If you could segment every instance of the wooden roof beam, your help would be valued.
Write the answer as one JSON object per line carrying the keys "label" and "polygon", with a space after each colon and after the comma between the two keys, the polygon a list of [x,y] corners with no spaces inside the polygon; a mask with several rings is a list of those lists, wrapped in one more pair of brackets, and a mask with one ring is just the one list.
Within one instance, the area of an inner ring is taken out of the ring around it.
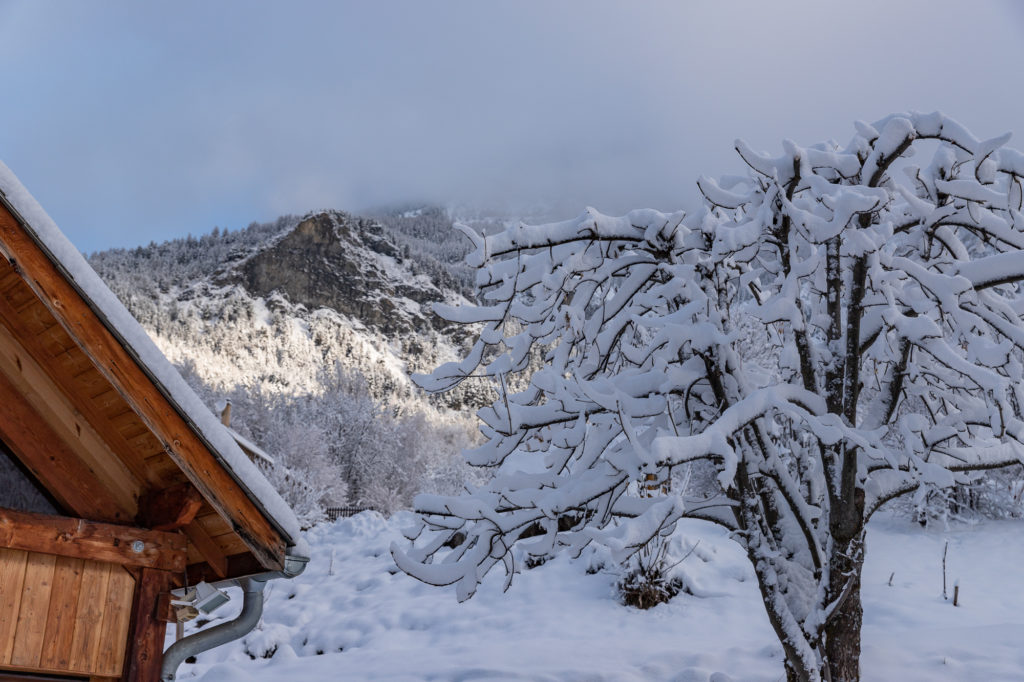
{"label": "wooden roof beam", "polygon": [[[112,457],[109,446],[38,363],[24,349],[18,341],[4,325],[0,323],[0,373],[4,374],[12,386],[82,461],[103,483],[111,496],[115,496],[120,507],[133,515],[141,487],[140,481],[118,457]],[[86,509],[74,509],[75,513],[86,518],[92,518]]]}
{"label": "wooden roof beam", "polygon": [[228,558],[199,522],[194,520],[182,530],[198,552],[207,562],[203,565],[208,567],[208,574],[217,580],[227,578],[229,574]]}
{"label": "wooden roof beam", "polygon": [[0,372],[0,437],[12,452],[35,477],[67,511],[79,516],[102,521],[128,523],[135,517],[135,508],[118,502],[101,480],[53,430],[49,424],[25,401],[6,375]]}
{"label": "wooden roof beam", "polygon": [[[103,443],[103,447],[112,450],[136,480],[141,482],[147,480],[146,471],[136,460],[134,450],[103,413],[103,406],[95,402],[92,394],[82,394],[83,385],[76,383],[76,376],[63,371],[75,355],[92,369],[91,360],[76,346],[53,355],[47,349],[45,340],[36,337],[22,325],[22,321],[6,296],[0,294],[0,317],[7,324],[0,332],[6,336],[2,343],[13,349],[8,364],[15,363],[18,375],[24,373],[33,380],[42,375],[48,376],[48,384],[58,389],[56,395],[63,395],[63,403],[68,406],[72,414],[88,423]],[[54,319],[54,324],[68,343],[75,343]],[[102,376],[97,373],[118,401],[122,403],[119,395]],[[12,266],[0,260],[0,268],[5,269]],[[139,488],[137,483],[132,491],[138,494]],[[23,281],[22,286],[28,288]]]}
{"label": "wooden roof beam", "polygon": [[139,525],[153,530],[170,531],[188,526],[195,518],[203,504],[203,498],[190,483],[186,482],[163,490],[151,492],[139,500],[140,511],[137,520]]}
{"label": "wooden roof beam", "polygon": [[[225,571],[232,579],[261,573],[265,570],[254,558],[250,553],[231,554],[225,557]],[[187,570],[187,580],[189,584],[194,584],[200,581],[215,582],[223,578],[218,570],[213,569],[209,563],[189,564]]]}
{"label": "wooden roof beam", "polygon": [[81,519],[23,512],[0,508],[0,547],[67,557],[179,572],[185,571],[187,540],[181,534],[155,531],[125,526],[93,522]]}

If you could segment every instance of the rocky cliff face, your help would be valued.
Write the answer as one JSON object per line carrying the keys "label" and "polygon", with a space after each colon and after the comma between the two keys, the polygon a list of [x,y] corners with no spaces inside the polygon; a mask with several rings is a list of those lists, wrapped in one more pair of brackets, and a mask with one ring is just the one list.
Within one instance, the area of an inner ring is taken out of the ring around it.
{"label": "rocky cliff face", "polygon": [[[428,400],[410,381],[409,372],[425,372],[464,355],[471,330],[442,321],[430,308],[435,301],[459,304],[471,289],[471,272],[458,264],[466,247],[464,237],[451,229],[451,219],[443,210],[423,209],[367,218],[336,211],[323,211],[300,217],[286,216],[274,222],[130,249],[116,249],[92,255],[91,263],[169,357],[209,387],[227,393],[239,385],[263,394],[317,395],[339,368],[360,375],[365,388],[376,401]],[[481,404],[477,386],[430,398],[431,405],[453,407]]]}
{"label": "rocky cliff face", "polygon": [[382,226],[376,221],[339,212],[329,211],[307,216],[290,232],[232,267],[221,278],[221,282],[239,284],[255,296],[267,298],[276,293],[283,295],[293,304],[302,304],[312,311],[318,308],[331,308],[389,336],[411,332],[442,331],[448,326],[431,311],[431,303],[445,299],[445,295],[426,275],[414,275],[404,262],[399,248],[385,236]]}

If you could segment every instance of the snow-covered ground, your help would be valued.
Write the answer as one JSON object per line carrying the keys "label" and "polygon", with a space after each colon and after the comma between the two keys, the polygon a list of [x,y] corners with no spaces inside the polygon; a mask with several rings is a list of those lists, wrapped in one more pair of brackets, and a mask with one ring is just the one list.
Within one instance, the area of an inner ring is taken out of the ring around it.
{"label": "snow-covered ground", "polygon": [[[572,562],[563,557],[516,576],[511,589],[503,594],[501,569],[496,569],[472,600],[459,605],[452,590],[426,586],[395,570],[388,549],[410,518],[400,513],[388,521],[371,512],[309,531],[314,558],[304,575],[294,581],[271,582],[262,625],[243,640],[200,656],[196,665],[183,665],[178,678],[206,682],[304,680],[663,680],[703,682],[783,680],[781,654],[763,610],[751,570],[738,547],[713,526],[685,521],[673,539],[677,556],[700,542],[678,569],[692,592],[646,612],[618,605],[612,586],[616,577],[606,572],[586,573],[597,557]],[[991,522],[978,526],[929,531],[897,518],[883,517],[870,523],[864,583],[865,629],[862,662],[864,680],[939,681],[1024,680],[1024,522]],[[955,608],[942,598],[942,553],[947,539],[949,588],[959,579],[961,605]],[[233,618],[241,600],[237,597],[217,616]]]}

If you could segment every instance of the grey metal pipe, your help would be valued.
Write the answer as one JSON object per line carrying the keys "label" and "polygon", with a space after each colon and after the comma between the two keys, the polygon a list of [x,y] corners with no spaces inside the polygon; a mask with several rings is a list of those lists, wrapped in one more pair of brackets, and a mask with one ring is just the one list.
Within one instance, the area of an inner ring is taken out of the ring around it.
{"label": "grey metal pipe", "polygon": [[238,639],[252,631],[258,623],[262,615],[264,600],[263,592],[267,579],[271,576],[254,576],[237,581],[244,593],[242,611],[236,619],[196,633],[176,642],[164,652],[161,674],[161,680],[168,682],[175,680],[176,671],[180,664],[189,657]]}
{"label": "grey metal pipe", "polygon": [[214,587],[240,586],[243,590],[243,604],[242,611],[236,619],[194,634],[177,641],[164,652],[161,674],[161,681],[168,682],[175,680],[176,670],[187,658],[238,639],[249,633],[258,623],[262,615],[264,597],[263,592],[266,582],[275,579],[291,579],[303,573],[309,561],[308,557],[290,554],[285,556],[281,570],[268,572],[247,577],[214,583]]}

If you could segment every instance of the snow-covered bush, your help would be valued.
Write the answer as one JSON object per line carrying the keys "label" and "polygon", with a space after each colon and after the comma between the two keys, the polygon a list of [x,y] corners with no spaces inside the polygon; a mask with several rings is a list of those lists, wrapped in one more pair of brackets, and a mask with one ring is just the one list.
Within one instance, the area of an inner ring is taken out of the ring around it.
{"label": "snow-covered bush", "polygon": [[985,518],[1003,519],[1024,517],[1024,466],[1014,466],[988,472],[976,482],[966,488],[966,507]]}
{"label": "snow-covered bush", "polygon": [[924,525],[937,524],[941,527],[948,527],[950,522],[972,523],[982,519],[996,519],[1021,518],[1024,514],[1024,467],[1018,465],[978,473],[972,481],[949,487],[942,487],[931,485],[922,487],[911,496],[893,501],[898,510]]}
{"label": "snow-covered bush", "polygon": [[[858,680],[862,612],[860,592],[866,522],[881,505],[926,485],[944,488],[967,480],[966,472],[1016,464],[1024,451],[1024,324],[1023,154],[1003,147],[1009,136],[981,141],[943,115],[908,113],[857,126],[850,144],[785,145],[779,157],[756,152],[740,141],[735,147],[750,170],[746,177],[699,181],[705,206],[692,216],[643,210],[615,219],[590,210],[576,220],[540,226],[519,225],[485,238],[468,229],[483,305],[441,311],[451,319],[484,326],[466,360],[442,366],[421,384],[441,392],[472,376],[492,376],[506,389],[480,415],[487,442],[467,459],[498,472],[490,483],[459,497],[418,497],[424,528],[440,531],[408,548],[391,547],[399,567],[427,583],[456,586],[459,598],[469,598],[490,568],[501,562],[511,582],[521,530],[537,522],[547,533],[524,541],[529,556],[580,551],[591,542],[605,544],[623,562],[689,515],[724,526],[747,552],[768,616],[783,648],[788,680]],[[713,496],[684,496],[675,491],[645,499],[633,495],[639,481],[667,481],[679,467],[701,459],[716,467],[718,488]],[[522,390],[507,390],[538,348],[547,361]],[[561,530],[558,519],[577,514],[583,521]],[[920,167],[907,160],[916,151],[931,154]]]}
{"label": "snow-covered bush", "polygon": [[629,559],[625,570],[616,585],[622,604],[640,609],[648,609],[668,601],[677,595],[683,588],[683,580],[671,573],[677,564],[669,562],[667,555],[669,544],[666,539],[660,538],[647,544]]}
{"label": "snow-covered bush", "polygon": [[295,410],[275,409],[275,401],[270,401],[264,414],[268,421],[262,423],[264,436],[263,446],[273,453],[274,464],[262,466],[269,480],[294,510],[303,527],[307,528],[325,519],[325,507],[344,505],[348,499],[348,484],[344,476],[344,471],[331,452],[329,435],[323,425],[310,418],[310,415]]}

